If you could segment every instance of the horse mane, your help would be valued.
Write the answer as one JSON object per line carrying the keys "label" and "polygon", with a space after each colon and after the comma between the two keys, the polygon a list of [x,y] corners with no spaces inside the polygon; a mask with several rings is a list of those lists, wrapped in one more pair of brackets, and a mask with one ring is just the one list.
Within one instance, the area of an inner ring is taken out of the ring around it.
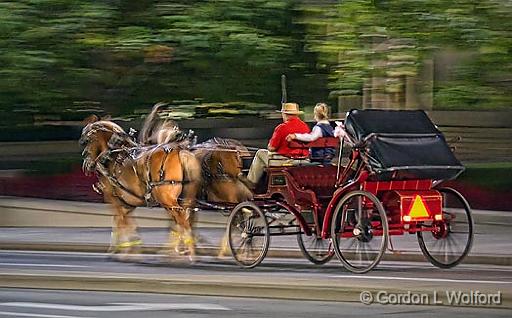
{"label": "horse mane", "polygon": [[243,151],[247,151],[247,148],[239,141],[235,139],[227,138],[214,137],[194,146],[194,148],[199,149],[205,149],[214,151],[215,150],[226,150]]}
{"label": "horse mane", "polygon": [[180,131],[177,124],[173,121],[169,119],[162,120],[158,115],[158,113],[162,107],[163,107],[169,104],[161,102],[154,105],[151,111],[145,119],[139,135],[139,143],[143,145],[156,144],[161,144],[168,143],[176,139]]}
{"label": "horse mane", "polygon": [[82,135],[86,135],[87,134],[93,130],[100,130],[104,128],[109,129],[113,132],[115,133],[122,134],[126,134],[123,128],[117,124],[113,122],[106,120],[97,120],[87,123],[86,125],[83,129],[82,131]]}

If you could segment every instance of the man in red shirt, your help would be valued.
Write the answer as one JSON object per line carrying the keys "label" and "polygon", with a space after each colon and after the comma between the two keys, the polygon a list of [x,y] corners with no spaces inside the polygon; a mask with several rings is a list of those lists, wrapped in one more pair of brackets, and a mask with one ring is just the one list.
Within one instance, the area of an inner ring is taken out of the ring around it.
{"label": "man in red shirt", "polygon": [[249,171],[247,178],[251,186],[256,185],[263,174],[265,168],[269,166],[269,156],[272,156],[272,166],[289,165],[294,165],[298,164],[299,160],[308,157],[309,153],[309,149],[290,149],[286,138],[289,134],[300,133],[310,133],[309,126],[301,120],[298,116],[301,112],[297,103],[284,103],[280,112],[282,113],[283,123],[276,127],[268,144],[268,149],[261,149],[257,151]]}

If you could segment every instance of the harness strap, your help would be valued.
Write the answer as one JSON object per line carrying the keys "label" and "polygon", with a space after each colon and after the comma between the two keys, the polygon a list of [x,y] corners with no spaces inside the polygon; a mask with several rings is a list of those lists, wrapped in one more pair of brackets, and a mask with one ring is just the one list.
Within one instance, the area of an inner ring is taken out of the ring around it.
{"label": "harness strap", "polygon": [[[120,202],[125,208],[132,209],[136,207],[125,200],[118,192],[119,189],[138,199],[145,202],[147,206],[151,198],[151,194],[154,187],[165,185],[170,185],[181,184],[187,181],[169,180],[165,180],[165,172],[164,167],[166,159],[173,149],[169,147],[162,147],[165,151],[165,155],[161,163],[159,171],[159,181],[152,181],[151,172],[151,156],[155,151],[155,150],[163,146],[159,145],[150,151],[145,160],[145,164],[147,172],[146,191],[143,196],[137,194],[129,188],[122,184],[118,179],[116,175],[116,170],[120,160],[118,156],[119,155],[128,151],[128,148],[124,147],[117,149],[109,149],[98,155],[94,162],[96,173],[106,178],[110,182],[113,187],[113,194],[118,198]],[[112,174],[106,166],[109,162],[113,163],[112,170]],[[138,175],[137,171],[133,165],[134,172],[137,177]]]}
{"label": "harness strap", "polygon": [[167,180],[159,180],[161,181],[151,182],[150,181],[149,185],[152,189],[153,188],[157,186],[168,185],[182,184],[186,182],[185,181]]}
{"label": "harness strap", "polygon": [[[147,175],[146,192],[144,196],[147,204],[151,198],[152,192],[153,189],[158,186],[182,184],[185,181],[173,180],[165,180],[165,171],[164,166],[167,158],[169,154],[173,149],[168,147],[163,147],[160,145],[155,147],[148,156],[145,163],[146,165]],[[159,171],[159,181],[152,181],[151,172],[151,165],[150,167],[151,159],[151,155],[154,151],[161,147],[164,149],[165,155],[162,160]]]}

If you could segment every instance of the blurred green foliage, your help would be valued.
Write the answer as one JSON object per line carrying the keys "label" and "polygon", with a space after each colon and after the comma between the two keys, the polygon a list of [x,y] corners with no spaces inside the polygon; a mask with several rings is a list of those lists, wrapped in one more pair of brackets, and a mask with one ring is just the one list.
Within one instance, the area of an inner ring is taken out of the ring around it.
{"label": "blurred green foliage", "polygon": [[[100,107],[113,114],[127,114],[138,108],[148,108],[157,101],[179,99],[213,102],[249,102],[278,104],[280,99],[279,74],[286,73],[289,77],[289,97],[307,106],[326,99],[330,91],[361,94],[365,80],[373,76],[415,76],[426,58],[435,58],[435,54],[447,48],[471,53],[471,58],[462,61],[450,70],[450,76],[436,81],[434,94],[436,108],[463,109],[483,108],[498,109],[511,106],[512,58],[512,5],[509,1],[487,0],[379,0],[315,1],[279,0],[185,0],[175,1],[153,0],[95,0],[0,0],[0,111],[9,112],[9,117],[2,116],[1,123],[28,120],[20,114],[52,113]],[[400,90],[400,86],[390,81],[387,91]],[[388,61],[385,66],[376,65],[375,61],[381,59]],[[384,41],[389,44],[384,49],[378,46]]]}
{"label": "blurred green foliage", "polygon": [[[358,0],[347,0],[335,5],[329,4],[318,6],[305,5],[300,8],[304,13],[302,23],[308,26],[306,37],[308,50],[319,54],[319,65],[328,69],[331,89],[361,92],[365,80],[374,76],[388,77],[388,92],[394,91],[392,78],[402,76],[416,76],[427,58],[436,60],[446,50],[469,53],[471,57],[455,61],[455,66],[448,63],[436,63],[436,67],[449,68],[449,74],[443,78],[435,78],[434,97],[434,107],[438,109],[496,109],[509,108],[512,104],[512,18],[512,5],[511,1],[491,0],[377,0],[372,1]],[[435,70],[436,74],[444,70]]]}
{"label": "blurred green foliage", "polygon": [[[154,102],[174,99],[201,100],[219,102],[236,101],[280,103],[280,74],[286,71],[290,73],[297,99],[302,101],[306,85],[311,86],[304,75],[309,73],[306,60],[313,60],[301,48],[302,30],[291,27],[294,12],[290,9],[294,1],[281,0],[263,1],[224,0],[210,1],[191,0],[173,1],[144,0],[99,1],[72,0],[32,0],[0,1],[0,110],[28,113],[52,113],[76,109],[103,108],[114,114],[130,113],[137,108],[150,108]],[[313,96],[323,89],[319,86],[308,90]],[[288,65],[302,61],[301,67],[290,70]]]}

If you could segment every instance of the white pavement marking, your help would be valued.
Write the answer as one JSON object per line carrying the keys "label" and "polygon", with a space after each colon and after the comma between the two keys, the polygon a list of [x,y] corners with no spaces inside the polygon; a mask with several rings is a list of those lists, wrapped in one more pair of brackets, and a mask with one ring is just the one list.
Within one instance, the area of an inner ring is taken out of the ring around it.
{"label": "white pavement marking", "polygon": [[4,311],[0,311],[0,315],[7,316],[27,317],[32,317],[51,318],[95,318],[93,317],[77,316],[57,315],[38,314],[32,313],[11,312]]}
{"label": "white pavement marking", "polygon": [[6,303],[0,303],[0,306],[20,307],[27,308],[50,309],[57,310],[80,311],[105,312],[134,311],[142,311],[187,310],[231,310],[231,309],[220,305],[201,303],[185,303],[181,304],[177,303],[176,304],[168,303],[111,303],[106,305],[92,306],[70,305],[46,303],[20,302],[8,302]]}
{"label": "white pavement marking", "polygon": [[371,280],[369,279],[382,280],[399,280],[416,281],[439,282],[464,283],[490,284],[512,284],[512,281],[500,281],[478,280],[467,280],[445,279],[431,278],[409,277],[404,277],[382,276],[372,276],[344,275],[336,275],[330,277],[337,278],[342,278],[353,279],[351,278],[360,279],[366,279]]}
{"label": "white pavement marking", "polygon": [[43,251],[21,250],[10,250],[0,249],[0,253],[5,254],[32,254],[53,255],[63,255],[61,254],[68,255],[79,256],[90,257],[105,256],[109,255],[109,253],[99,252],[82,252],[60,251]]}
{"label": "white pavement marking", "polygon": [[75,265],[55,264],[47,264],[27,263],[0,263],[0,266],[17,266],[36,267],[51,267],[70,268],[83,268],[88,267],[90,266],[80,265]]}

